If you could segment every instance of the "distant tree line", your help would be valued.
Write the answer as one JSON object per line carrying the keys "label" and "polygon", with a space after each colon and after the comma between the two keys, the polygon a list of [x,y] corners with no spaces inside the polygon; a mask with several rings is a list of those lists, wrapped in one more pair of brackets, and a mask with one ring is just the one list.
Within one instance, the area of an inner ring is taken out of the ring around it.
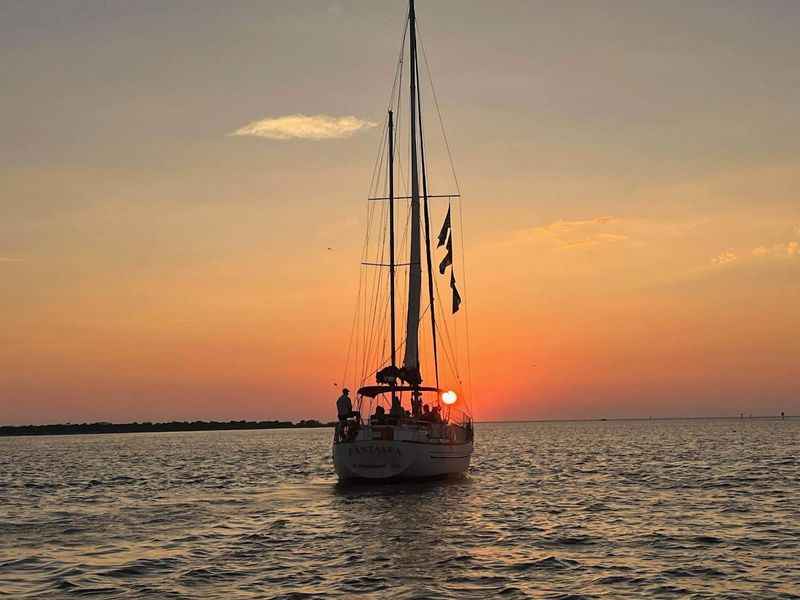
{"label": "distant tree line", "polygon": [[313,420],[302,420],[296,423],[288,421],[220,421],[175,421],[159,423],[147,422],[120,423],[100,422],[75,424],[71,423],[64,424],[9,426],[0,426],[0,436],[62,435],[119,433],[199,431],[228,430],[277,429],[335,427],[335,422],[325,423]]}

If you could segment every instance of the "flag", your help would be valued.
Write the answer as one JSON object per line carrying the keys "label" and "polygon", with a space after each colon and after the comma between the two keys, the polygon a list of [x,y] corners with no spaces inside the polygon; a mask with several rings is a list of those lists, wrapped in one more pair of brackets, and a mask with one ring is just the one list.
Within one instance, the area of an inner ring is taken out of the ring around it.
{"label": "flag", "polygon": [[461,298],[459,293],[456,287],[456,283],[455,281],[454,274],[451,269],[451,275],[450,286],[452,290],[452,313],[455,314],[459,310],[461,302]]}
{"label": "flag", "polygon": [[448,207],[448,211],[442,227],[438,237],[438,241],[437,248],[443,246],[448,238],[448,234],[451,228],[451,224],[450,207]]}
{"label": "flag", "polygon": [[447,253],[440,263],[439,268],[440,274],[444,274],[447,267],[451,265],[453,261],[452,252],[452,238],[448,238],[446,246]]}

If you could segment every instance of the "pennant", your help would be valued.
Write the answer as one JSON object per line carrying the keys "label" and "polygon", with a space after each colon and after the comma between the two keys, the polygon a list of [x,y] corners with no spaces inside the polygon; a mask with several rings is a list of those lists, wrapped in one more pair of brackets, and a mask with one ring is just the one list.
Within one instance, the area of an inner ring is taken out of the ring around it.
{"label": "pennant", "polygon": [[451,228],[451,223],[450,208],[448,205],[448,211],[442,227],[440,232],[438,236],[438,241],[437,248],[443,246],[448,238],[448,234]]}
{"label": "pennant", "polygon": [[451,265],[453,261],[452,252],[452,238],[450,237],[447,241],[446,247],[447,253],[440,263],[439,268],[440,274],[444,274],[447,267]]}
{"label": "pennant", "polygon": [[451,269],[451,275],[450,286],[452,290],[452,313],[455,314],[459,310],[461,302],[461,298],[459,293],[456,287],[456,283],[455,281],[454,274]]}

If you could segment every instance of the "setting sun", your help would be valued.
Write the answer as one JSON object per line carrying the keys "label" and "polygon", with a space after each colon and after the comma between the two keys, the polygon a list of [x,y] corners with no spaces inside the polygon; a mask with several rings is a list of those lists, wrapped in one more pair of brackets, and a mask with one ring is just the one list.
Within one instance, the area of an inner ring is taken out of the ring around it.
{"label": "setting sun", "polygon": [[800,334],[800,0],[613,1],[253,0],[0,0],[0,455],[0,598],[122,597],[283,598],[297,597],[660,597],[799,598],[800,562],[790,560],[800,538]]}
{"label": "setting sun", "polygon": [[457,395],[454,391],[450,390],[442,394],[442,402],[447,405],[453,405],[457,400]]}

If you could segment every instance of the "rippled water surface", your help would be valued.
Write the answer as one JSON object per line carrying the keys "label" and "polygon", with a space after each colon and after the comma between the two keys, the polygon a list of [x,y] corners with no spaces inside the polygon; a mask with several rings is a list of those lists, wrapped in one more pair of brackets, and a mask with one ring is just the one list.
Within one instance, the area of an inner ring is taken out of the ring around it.
{"label": "rippled water surface", "polygon": [[93,596],[103,598],[302,598],[306,597],[487,598],[701,597],[800,598],[800,420],[749,420],[478,424],[476,451],[469,476],[457,481],[376,486],[340,486],[332,473],[329,429],[0,438],[0,595],[13,598]]}

